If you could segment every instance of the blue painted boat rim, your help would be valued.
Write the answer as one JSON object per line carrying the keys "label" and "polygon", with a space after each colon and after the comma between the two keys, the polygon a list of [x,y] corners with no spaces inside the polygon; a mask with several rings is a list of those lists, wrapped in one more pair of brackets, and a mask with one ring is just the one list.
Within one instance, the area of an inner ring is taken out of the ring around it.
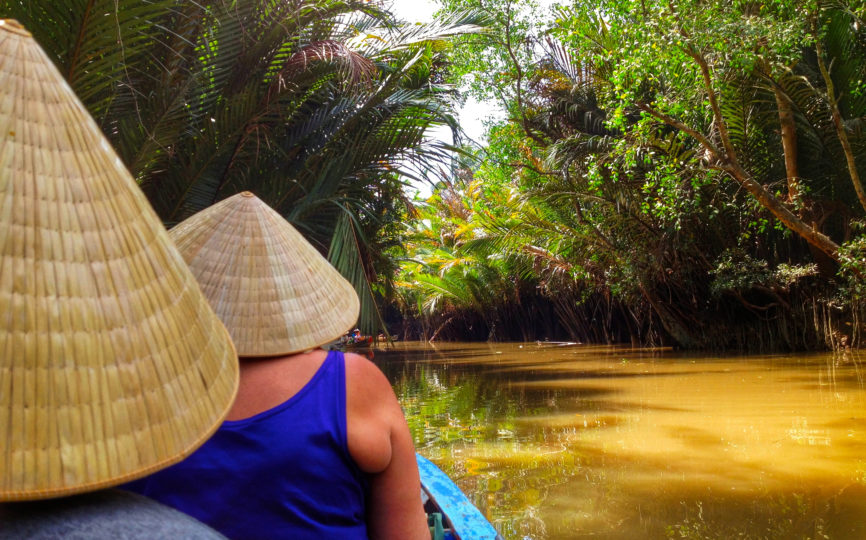
{"label": "blue painted boat rim", "polygon": [[453,532],[460,540],[501,540],[501,536],[481,512],[474,506],[460,489],[445,473],[429,460],[416,453],[417,461],[421,478],[422,487],[433,501],[441,510],[451,524]]}

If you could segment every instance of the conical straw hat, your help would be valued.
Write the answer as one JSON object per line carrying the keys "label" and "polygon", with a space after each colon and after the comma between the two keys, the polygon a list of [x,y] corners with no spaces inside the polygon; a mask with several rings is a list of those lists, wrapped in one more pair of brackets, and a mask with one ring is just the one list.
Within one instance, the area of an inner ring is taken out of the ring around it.
{"label": "conical straw hat", "polygon": [[240,357],[261,357],[288,354],[307,350],[337,339],[358,320],[359,300],[351,284],[341,276],[295,228],[266,204],[249,192],[243,192],[222,201],[194,215],[171,229],[170,233],[215,311],[228,328]]}
{"label": "conical straw hat", "polygon": [[80,102],[29,33],[14,21],[0,21],[0,318],[0,501],[38,499],[93,490],[130,481],[181,460],[206,440],[220,424],[234,399],[239,367],[229,336],[201,294],[194,279],[149,204]]}

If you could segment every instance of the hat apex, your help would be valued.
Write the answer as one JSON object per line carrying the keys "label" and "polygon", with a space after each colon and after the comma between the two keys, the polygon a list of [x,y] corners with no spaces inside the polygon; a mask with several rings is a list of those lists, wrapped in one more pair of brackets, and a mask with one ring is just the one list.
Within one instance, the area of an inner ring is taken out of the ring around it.
{"label": "hat apex", "polygon": [[252,193],[242,192],[209,207],[174,227],[170,233],[214,310],[229,330],[240,357],[262,357],[291,354],[320,346],[337,339],[356,323],[360,309],[358,296],[351,284],[286,220]]}

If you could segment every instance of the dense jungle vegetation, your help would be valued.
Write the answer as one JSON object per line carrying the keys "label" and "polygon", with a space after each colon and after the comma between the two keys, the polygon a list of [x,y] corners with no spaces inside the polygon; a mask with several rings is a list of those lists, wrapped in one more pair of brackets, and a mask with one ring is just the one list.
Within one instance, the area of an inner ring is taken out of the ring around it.
{"label": "dense jungle vegetation", "polygon": [[392,275],[396,265],[384,253],[392,245],[405,207],[404,180],[451,158],[447,146],[424,137],[431,125],[455,125],[451,107],[453,88],[443,80],[446,43],[453,36],[478,30],[479,16],[469,13],[442,16],[437,22],[422,26],[402,24],[375,2],[355,0],[0,0],[0,17],[14,17],[32,33],[97,121],[167,227],[239,191],[250,190],[278,211],[318,247],[359,290],[363,327],[369,331],[383,326],[376,303],[377,276]]}
{"label": "dense jungle vegetation", "polygon": [[864,275],[866,271],[866,195],[859,172],[866,164],[864,125],[866,110],[866,39],[863,2],[787,1],[573,1],[546,10],[514,0],[446,0],[443,13],[480,7],[493,16],[485,32],[457,39],[450,75],[474,94],[500,103],[508,118],[491,126],[487,146],[467,146],[452,180],[441,184],[411,222],[398,289],[404,316],[412,321],[411,330],[427,337],[466,337],[501,339],[569,339],[594,342],[627,342],[717,349],[842,348],[864,344]]}
{"label": "dense jungle vegetation", "polygon": [[[577,0],[543,7],[526,0],[441,0],[435,23],[407,24],[390,13],[388,4],[355,0],[0,0],[0,16],[16,18],[32,32],[105,132],[167,226],[241,190],[252,190],[294,224],[354,283],[362,299],[362,330],[388,329],[400,338],[526,340],[559,339],[721,349],[807,349],[864,346],[866,331],[866,193],[859,173],[866,165],[866,5],[863,1]],[[470,95],[499,105],[507,117],[492,124],[482,145],[463,136],[454,111]],[[428,181],[436,186],[428,200],[408,200],[405,184]],[[449,126],[455,135],[453,146],[429,137],[431,127]]]}

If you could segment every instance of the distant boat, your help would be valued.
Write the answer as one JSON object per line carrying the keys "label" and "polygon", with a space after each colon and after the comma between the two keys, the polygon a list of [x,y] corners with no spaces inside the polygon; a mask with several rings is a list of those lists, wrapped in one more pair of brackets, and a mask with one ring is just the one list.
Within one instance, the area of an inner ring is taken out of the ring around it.
{"label": "distant boat", "polygon": [[501,536],[492,525],[448,476],[432,462],[420,455],[416,454],[421,480],[422,499],[428,516],[438,514],[442,516],[440,527],[438,522],[430,526],[438,530],[433,530],[433,540],[503,540]]}
{"label": "distant boat", "polygon": [[338,350],[345,351],[349,350],[366,349],[370,348],[374,342],[373,336],[351,335],[346,335],[321,347],[327,350]]}
{"label": "distant boat", "polygon": [[374,342],[374,338],[370,336],[354,335],[356,336],[344,336],[336,347],[342,350],[365,349],[370,348]]}

